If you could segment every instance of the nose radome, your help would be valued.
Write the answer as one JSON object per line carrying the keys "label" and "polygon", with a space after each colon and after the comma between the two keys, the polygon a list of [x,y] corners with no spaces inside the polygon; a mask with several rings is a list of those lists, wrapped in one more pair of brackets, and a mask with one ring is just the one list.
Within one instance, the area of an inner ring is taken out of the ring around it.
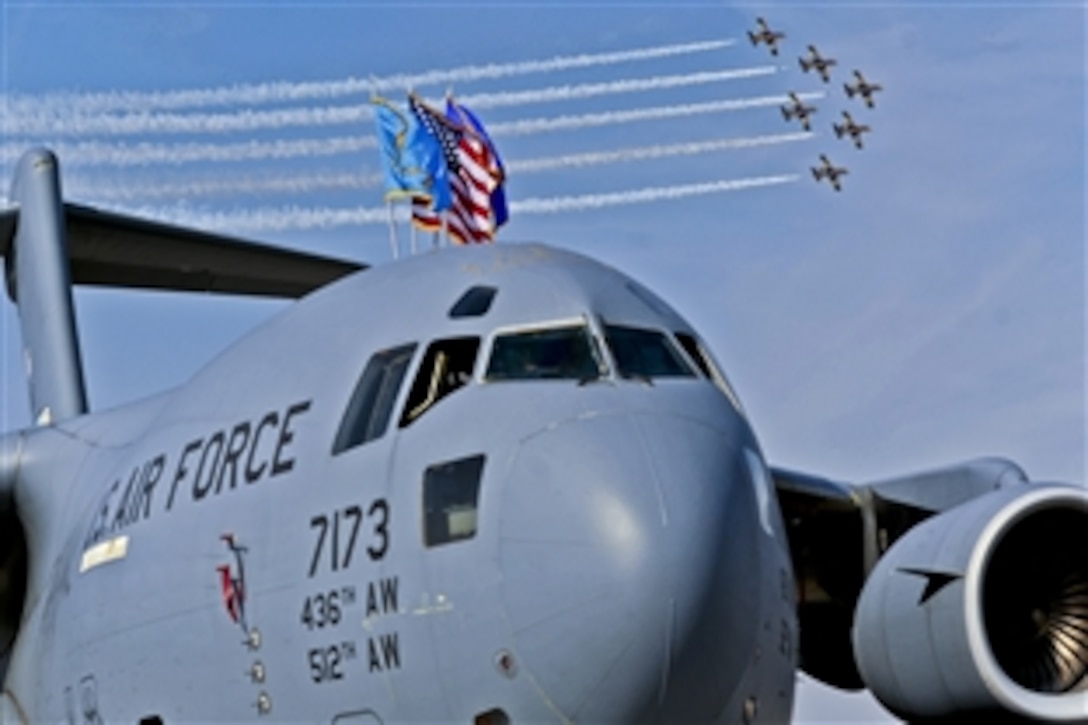
{"label": "nose radome", "polygon": [[[502,497],[500,554],[503,598],[521,668],[561,718],[584,721],[715,717],[742,675],[741,669],[758,627],[758,604],[728,585],[757,579],[758,555],[748,539],[759,535],[752,488],[738,472],[736,446],[724,432],[686,419],[645,415],[591,416],[558,424],[523,441],[509,471]],[[721,684],[713,692],[689,691],[692,679],[705,684],[708,675]]]}

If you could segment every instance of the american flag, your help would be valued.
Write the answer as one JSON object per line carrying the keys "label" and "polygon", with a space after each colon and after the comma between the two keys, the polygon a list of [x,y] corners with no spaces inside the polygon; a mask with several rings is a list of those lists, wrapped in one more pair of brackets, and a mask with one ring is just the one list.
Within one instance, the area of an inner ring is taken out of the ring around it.
{"label": "american flag", "polygon": [[[449,234],[459,244],[488,242],[493,239],[495,228],[491,203],[491,194],[500,182],[500,172],[489,145],[476,134],[452,122],[411,95],[409,99],[409,107],[422,125],[439,141],[448,167],[452,201],[446,220]],[[424,199],[413,199],[413,223],[422,228],[433,231],[441,227],[440,215]]]}

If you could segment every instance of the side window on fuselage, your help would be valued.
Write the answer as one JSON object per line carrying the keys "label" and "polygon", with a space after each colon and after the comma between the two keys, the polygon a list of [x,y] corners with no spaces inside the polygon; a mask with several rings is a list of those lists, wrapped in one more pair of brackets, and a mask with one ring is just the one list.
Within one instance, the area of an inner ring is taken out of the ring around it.
{"label": "side window on fuselage", "polygon": [[333,455],[337,454],[381,437],[386,431],[401,384],[416,347],[415,342],[379,352],[372,356],[358,382],[346,408],[332,448]]}
{"label": "side window on fuselage", "polygon": [[423,477],[423,530],[425,547],[432,547],[474,537],[477,530],[477,514],[480,486],[485,460],[483,453],[465,458],[433,465],[425,469]]}
{"label": "side window on fuselage", "polygon": [[465,385],[471,380],[480,342],[479,337],[459,337],[440,340],[431,343],[419,368],[399,424],[402,428],[411,424],[441,400]]}

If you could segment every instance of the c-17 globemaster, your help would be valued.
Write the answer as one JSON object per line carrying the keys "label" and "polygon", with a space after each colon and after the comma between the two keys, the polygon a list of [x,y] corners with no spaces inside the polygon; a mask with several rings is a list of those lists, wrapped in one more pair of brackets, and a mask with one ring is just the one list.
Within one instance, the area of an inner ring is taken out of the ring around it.
{"label": "c-17 globemaster", "polygon": [[[19,308],[35,425],[0,438],[0,713],[5,723],[171,722],[265,720],[354,723],[413,721],[478,723],[683,721],[782,722],[790,716],[797,667],[839,688],[869,688],[896,714],[912,720],[1006,713],[1047,721],[1076,721],[1088,711],[1086,492],[1074,485],[1031,483],[1013,462],[989,458],[873,484],[852,485],[768,466],[741,403],[697,331],[651,290],[610,267],[573,253],[533,243],[445,249],[372,268],[63,203],[56,158],[40,149],[22,158],[0,228],[9,292]],[[86,403],[71,291],[72,283],[303,297],[241,340],[186,383],[142,402],[92,413]]]}

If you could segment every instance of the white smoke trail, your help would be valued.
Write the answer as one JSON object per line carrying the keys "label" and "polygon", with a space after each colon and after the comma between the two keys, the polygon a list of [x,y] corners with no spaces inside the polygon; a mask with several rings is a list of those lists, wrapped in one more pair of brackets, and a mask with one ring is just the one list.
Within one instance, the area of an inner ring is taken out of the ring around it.
{"label": "white smoke trail", "polygon": [[508,162],[506,166],[508,173],[523,173],[624,162],[688,155],[695,155],[725,150],[762,146],[806,140],[814,136],[813,132],[799,132],[787,134],[768,135],[740,138],[730,138],[666,145],[627,148],[608,151],[585,153]]}
{"label": "white smoke trail", "polygon": [[82,112],[131,111],[293,102],[311,99],[329,99],[351,95],[395,91],[429,85],[457,83],[641,61],[719,50],[735,43],[731,38],[651,47],[613,52],[554,57],[549,59],[467,66],[449,69],[437,69],[414,74],[403,73],[377,78],[349,78],[335,81],[277,82],[174,91],[140,92],[67,93],[39,96],[8,95],[7,102],[9,112],[18,115],[29,114],[46,107],[59,113]]}
{"label": "white smoke trail", "polygon": [[379,174],[355,174],[338,171],[326,171],[306,174],[293,174],[289,176],[249,175],[231,178],[220,175],[161,183],[150,181],[120,181],[75,175],[65,183],[65,191],[72,196],[97,203],[115,201],[129,202],[160,199],[275,194],[301,194],[333,190],[357,190],[380,187],[384,178]]}
{"label": "white smoke trail", "polygon": [[[121,166],[141,166],[153,164],[180,164],[203,161],[232,162],[317,156],[329,156],[376,148],[376,139],[371,136],[312,139],[239,142],[230,144],[198,143],[155,144],[144,142],[132,144],[114,144],[99,142],[58,143],[49,145],[65,167],[104,165]],[[12,163],[34,143],[16,141],[0,144],[0,163]]]}
{"label": "white smoke trail", "polygon": [[797,174],[780,175],[748,178],[663,187],[652,187],[636,190],[575,196],[529,199],[515,201],[510,204],[510,214],[547,214],[571,211],[578,211],[664,200],[668,200],[796,182],[801,176]]}
{"label": "white smoke trail", "polygon": [[[75,197],[94,202],[133,201],[273,193],[298,194],[330,190],[359,190],[377,188],[383,183],[381,174],[353,174],[336,171],[326,171],[306,174],[294,174],[285,177],[248,175],[232,178],[220,175],[165,183],[157,183],[138,180],[134,183],[75,175],[66,183],[66,191]],[[697,155],[722,151],[796,142],[812,138],[815,134],[811,132],[792,133],[735,138],[725,138],[675,144],[624,148],[615,150],[506,161],[507,172],[511,174],[537,173],[560,169],[577,168],[681,156]]]}
{"label": "white smoke trail", "polygon": [[[200,161],[243,161],[259,159],[282,159],[303,156],[325,156],[377,147],[376,138],[372,136],[319,139],[256,141],[223,144],[203,143],[154,144],[147,142],[132,144],[112,144],[101,142],[83,142],[72,144],[59,144],[53,147],[66,165],[103,165],[132,166],[156,163],[179,164]],[[693,104],[664,106],[576,115],[527,119],[490,125],[489,132],[493,136],[530,134],[733,111],[779,104],[788,100],[786,96],[766,96]],[[14,141],[0,144],[0,163],[10,163],[33,143]],[[824,91],[797,94],[803,101],[824,97]]]}
{"label": "white smoke trail", "polygon": [[[243,233],[275,232],[291,230],[318,229],[388,223],[389,212],[386,207],[356,208],[304,207],[297,206],[267,207],[240,211],[222,212],[194,209],[186,204],[164,207],[142,207],[130,209],[131,213],[193,227]],[[777,175],[708,182],[574,196],[523,199],[510,204],[511,214],[553,214],[692,197],[796,182],[801,176],[797,174]],[[411,216],[408,205],[394,206],[395,221],[404,222]]]}
{"label": "white smoke trail", "polygon": [[44,135],[49,136],[100,135],[221,133],[295,127],[355,124],[372,121],[374,114],[367,103],[363,105],[268,110],[258,111],[247,109],[226,113],[155,113],[149,112],[127,113],[122,115],[80,112],[69,115],[50,112],[19,116],[9,119],[6,125],[8,134]]}
{"label": "white smoke trail", "polygon": [[[49,108],[23,115],[13,115],[5,119],[6,133],[38,136],[115,135],[161,133],[221,133],[295,127],[356,124],[373,120],[371,104],[284,109],[260,111],[249,109],[220,113],[165,113],[144,111],[120,114],[84,112],[65,114]],[[589,98],[605,95],[642,92],[713,83],[778,73],[778,66],[754,67],[644,78],[624,79],[608,82],[558,86],[520,91],[484,93],[461,97],[461,102],[475,109],[483,109]]]}
{"label": "white smoke trail", "polygon": [[780,66],[768,65],[763,66],[634,79],[624,79],[608,82],[574,85],[568,85],[522,91],[485,93],[457,96],[457,100],[474,110],[539,103],[582,99],[613,94],[632,93],[668,89],[770,75],[779,72]]}
{"label": "white smoke trail", "polygon": [[[634,122],[732,111],[780,104],[789,99],[785,96],[766,96],[750,98],[726,100],[693,104],[675,105],[578,115],[531,119],[493,124],[487,128],[491,136],[512,135],[523,135],[555,131]],[[800,99],[807,100],[823,97],[823,92],[797,94]]]}
{"label": "white smoke trail", "polygon": [[[139,216],[195,228],[243,233],[329,228],[388,223],[389,213],[387,207],[353,208],[305,207],[295,205],[226,211],[215,211],[193,207],[187,203],[164,206],[152,206],[120,207],[123,211]],[[410,211],[406,205],[394,206],[394,216],[397,221],[407,221],[410,217]]]}

